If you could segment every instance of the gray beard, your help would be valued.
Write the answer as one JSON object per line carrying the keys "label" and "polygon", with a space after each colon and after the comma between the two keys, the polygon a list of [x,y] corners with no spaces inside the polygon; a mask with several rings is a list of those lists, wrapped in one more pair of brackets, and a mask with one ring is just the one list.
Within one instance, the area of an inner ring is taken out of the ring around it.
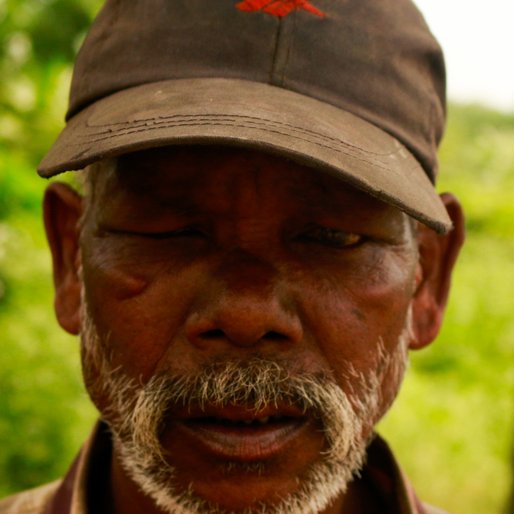
{"label": "gray beard", "polygon": [[346,490],[353,477],[363,466],[372,426],[380,416],[385,408],[381,401],[381,383],[385,376],[396,381],[398,389],[407,364],[407,344],[410,327],[410,314],[394,353],[387,355],[382,340],[378,342],[381,372],[373,371],[366,375],[357,372],[349,362],[345,379],[352,391],[351,395],[344,392],[331,376],[305,373],[292,375],[280,362],[252,357],[243,362],[226,361],[213,363],[195,374],[181,375],[162,374],[153,376],[144,386],[126,376],[121,369],[113,369],[97,330],[83,301],[82,318],[82,360],[85,379],[91,399],[102,398],[104,407],[101,414],[109,426],[124,469],[145,495],[149,496],[163,511],[172,514],[235,514],[205,500],[195,494],[193,483],[187,489],[175,487],[176,470],[167,462],[159,437],[171,406],[249,404],[257,411],[269,404],[292,404],[315,415],[321,422],[327,448],[300,479],[298,489],[275,503],[256,503],[243,510],[237,510],[237,514],[316,514],[321,512]]}

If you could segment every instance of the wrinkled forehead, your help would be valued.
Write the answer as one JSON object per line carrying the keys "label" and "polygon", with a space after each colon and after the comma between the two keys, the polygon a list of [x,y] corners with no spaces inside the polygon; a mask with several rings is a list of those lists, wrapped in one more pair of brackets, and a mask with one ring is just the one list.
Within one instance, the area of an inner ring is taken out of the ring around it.
{"label": "wrinkled forehead", "polygon": [[171,203],[184,209],[192,209],[201,207],[222,210],[224,205],[238,198],[241,202],[261,200],[263,209],[279,204],[307,212],[353,214],[361,220],[373,219],[377,222],[403,224],[410,218],[398,209],[357,188],[326,170],[307,166],[290,159],[253,149],[221,146],[184,145],[146,150],[123,155],[115,160],[104,161],[91,167],[89,175],[95,205],[99,206],[116,203],[133,204],[142,209]]}

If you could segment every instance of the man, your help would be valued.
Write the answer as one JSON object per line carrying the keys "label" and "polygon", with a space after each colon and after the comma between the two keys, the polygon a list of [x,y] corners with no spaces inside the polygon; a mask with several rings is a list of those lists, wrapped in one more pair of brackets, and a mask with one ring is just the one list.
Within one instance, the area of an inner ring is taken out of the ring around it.
{"label": "man", "polygon": [[438,334],[448,294],[451,271],[463,239],[463,217],[455,197],[435,193],[436,149],[444,124],[444,67],[440,50],[415,7],[408,0],[274,0],[109,1],[101,11],[77,57],[66,127],[38,169],[42,177],[84,168],[85,197],[60,183],[50,184],[45,199],[45,223],[53,257],[57,320],[68,333],[80,334],[85,385],[102,418],[64,480],[3,500],[1,513],[306,513],[438,513],[417,499],[386,445],[372,430],[395,399],[406,367],[407,350],[426,347]]}

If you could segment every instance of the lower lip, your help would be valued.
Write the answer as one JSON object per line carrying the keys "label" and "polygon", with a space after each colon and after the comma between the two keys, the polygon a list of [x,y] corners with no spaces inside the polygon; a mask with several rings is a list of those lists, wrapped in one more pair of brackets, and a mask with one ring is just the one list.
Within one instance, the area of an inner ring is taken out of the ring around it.
{"label": "lower lip", "polygon": [[300,418],[278,423],[271,423],[263,425],[252,425],[243,427],[211,423],[203,423],[199,421],[177,421],[176,426],[181,433],[191,439],[212,455],[227,460],[246,462],[252,462],[270,459],[285,451],[288,445],[307,430],[310,424],[307,419]]}

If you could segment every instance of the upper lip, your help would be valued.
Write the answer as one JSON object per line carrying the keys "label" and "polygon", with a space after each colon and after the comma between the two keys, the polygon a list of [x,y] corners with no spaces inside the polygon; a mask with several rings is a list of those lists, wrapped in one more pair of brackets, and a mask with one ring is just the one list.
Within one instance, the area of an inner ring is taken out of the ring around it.
{"label": "upper lip", "polygon": [[278,405],[269,405],[258,410],[250,405],[229,404],[221,406],[209,404],[202,406],[197,406],[185,407],[178,410],[174,411],[173,416],[176,420],[187,421],[201,420],[207,418],[225,420],[235,422],[248,422],[270,418],[293,418],[300,419],[308,416],[303,410],[296,406],[288,404]]}

